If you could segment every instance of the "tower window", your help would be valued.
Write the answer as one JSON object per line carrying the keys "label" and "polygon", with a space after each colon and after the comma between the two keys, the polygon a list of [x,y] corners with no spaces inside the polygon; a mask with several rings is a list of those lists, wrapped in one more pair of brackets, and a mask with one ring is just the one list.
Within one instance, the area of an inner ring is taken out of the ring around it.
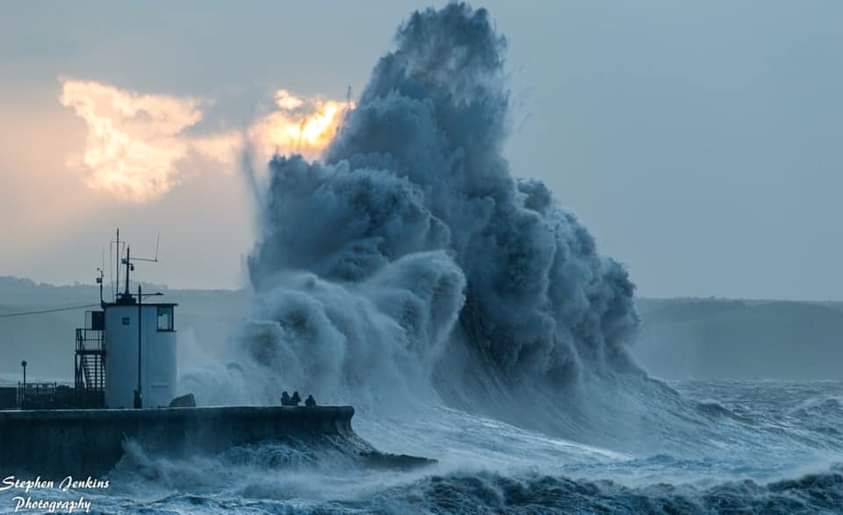
{"label": "tower window", "polygon": [[174,311],[172,306],[157,306],[157,331],[174,331],[174,322],[173,317]]}

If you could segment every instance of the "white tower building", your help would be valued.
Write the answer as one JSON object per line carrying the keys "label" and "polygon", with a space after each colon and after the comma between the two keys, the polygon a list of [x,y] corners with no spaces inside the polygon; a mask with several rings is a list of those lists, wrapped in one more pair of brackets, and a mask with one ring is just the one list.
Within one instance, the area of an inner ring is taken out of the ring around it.
{"label": "white tower building", "polygon": [[176,303],[138,303],[134,298],[121,296],[116,303],[104,305],[104,339],[106,377],[105,388],[105,408],[134,408],[136,392],[140,386],[141,406],[145,408],[167,407],[175,395],[177,369],[176,364],[176,335],[174,323],[174,310]]}
{"label": "white tower building", "polygon": [[[162,293],[143,294],[139,283],[136,294],[130,293],[129,275],[134,268],[133,261],[157,261],[157,248],[156,259],[132,258],[128,246],[122,262],[125,267],[125,291],[115,295],[114,302],[101,301],[103,312],[101,319],[102,343],[102,359],[105,369],[104,406],[111,409],[168,407],[175,396],[177,375],[176,354],[176,334],[174,318],[175,303],[146,302],[147,297],[158,296]],[[120,243],[118,229],[117,246],[119,255]]]}

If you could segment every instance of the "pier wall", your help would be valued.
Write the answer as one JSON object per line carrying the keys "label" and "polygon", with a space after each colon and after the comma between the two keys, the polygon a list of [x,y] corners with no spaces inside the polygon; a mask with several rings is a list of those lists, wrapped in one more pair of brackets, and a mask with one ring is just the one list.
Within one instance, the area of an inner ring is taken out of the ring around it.
{"label": "pier wall", "polygon": [[321,407],[218,407],[106,410],[54,410],[0,411],[0,476],[29,473],[35,475],[104,474],[122,458],[124,441],[130,439],[138,441],[145,449],[158,450],[170,453],[217,452],[233,446],[269,440],[299,440],[316,439],[327,436],[355,437],[350,423],[355,410],[351,406]]}
{"label": "pier wall", "polygon": [[17,405],[17,387],[0,387],[0,410],[16,409]]}

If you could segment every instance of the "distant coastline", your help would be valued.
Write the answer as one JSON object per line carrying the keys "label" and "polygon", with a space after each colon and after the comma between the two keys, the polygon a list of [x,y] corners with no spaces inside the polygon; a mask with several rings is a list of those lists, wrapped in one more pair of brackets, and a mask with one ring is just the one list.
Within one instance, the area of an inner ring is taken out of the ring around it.
{"label": "distant coastline", "polygon": [[[706,379],[843,380],[843,372],[837,364],[843,362],[843,302],[713,298],[658,298],[638,297],[636,302],[642,323],[639,333],[631,348],[635,359],[653,376],[669,380]],[[0,386],[15,386],[22,376],[19,364],[22,359],[29,360],[28,377],[30,381],[70,383],[72,379],[73,330],[83,322],[84,309],[34,317],[0,318],[0,342],[6,357],[0,365]],[[176,322],[181,337],[206,342],[224,339],[248,311],[250,295],[249,290],[191,290],[167,289],[165,285],[144,284],[144,289],[166,292],[167,298],[181,305]],[[58,286],[17,277],[0,276],[0,314],[96,302],[98,291],[92,283]]]}

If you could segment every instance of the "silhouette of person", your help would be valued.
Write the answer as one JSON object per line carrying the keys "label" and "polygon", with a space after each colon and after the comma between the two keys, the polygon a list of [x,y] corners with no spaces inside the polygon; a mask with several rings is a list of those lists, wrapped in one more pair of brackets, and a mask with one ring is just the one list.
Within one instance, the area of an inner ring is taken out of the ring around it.
{"label": "silhouette of person", "polygon": [[296,391],[295,390],[290,400],[292,406],[298,406],[301,401],[301,399],[298,392]]}
{"label": "silhouette of person", "polygon": [[313,396],[309,394],[305,401],[305,406],[309,407],[313,407],[316,406],[316,402]]}
{"label": "silhouette of person", "polygon": [[289,395],[287,391],[283,391],[281,398],[281,402],[282,406],[288,406],[291,404],[291,400]]}

